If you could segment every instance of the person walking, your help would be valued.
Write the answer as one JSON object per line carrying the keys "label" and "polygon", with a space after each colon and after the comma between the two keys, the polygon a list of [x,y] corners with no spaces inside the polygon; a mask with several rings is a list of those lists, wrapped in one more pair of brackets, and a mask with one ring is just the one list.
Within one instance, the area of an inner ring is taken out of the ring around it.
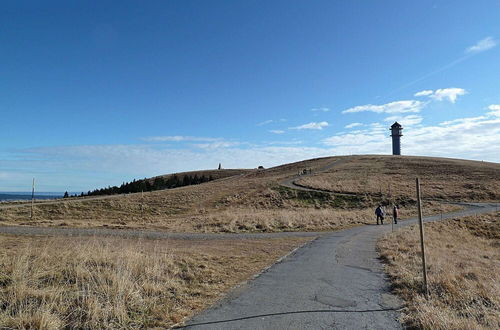
{"label": "person walking", "polygon": [[377,225],[379,225],[379,218],[381,223],[383,226],[384,215],[384,211],[382,207],[382,205],[378,205],[378,206],[375,211],[375,215],[377,216]]}
{"label": "person walking", "polygon": [[393,218],[394,224],[397,224],[397,221],[399,217],[399,207],[398,205],[394,205],[393,208]]}

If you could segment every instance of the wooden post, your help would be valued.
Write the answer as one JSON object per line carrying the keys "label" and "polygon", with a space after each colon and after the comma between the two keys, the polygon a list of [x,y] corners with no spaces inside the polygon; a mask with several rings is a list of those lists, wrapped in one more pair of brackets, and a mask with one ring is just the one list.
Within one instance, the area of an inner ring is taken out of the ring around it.
{"label": "wooden post", "polygon": [[419,178],[416,178],[416,186],[417,198],[418,214],[420,234],[421,250],[422,257],[423,277],[423,288],[425,295],[426,298],[428,298],[428,288],[427,281],[426,262],[425,253],[424,234],[424,230],[422,218],[421,195]]}
{"label": "wooden post", "polygon": [[33,213],[34,199],[35,183],[35,178],[33,178],[32,185],[32,195],[31,204],[30,219],[33,219]]}
{"label": "wooden post", "polygon": [[[145,191],[141,190],[141,215],[143,218],[144,214],[144,192]],[[144,222],[144,217],[143,220]]]}

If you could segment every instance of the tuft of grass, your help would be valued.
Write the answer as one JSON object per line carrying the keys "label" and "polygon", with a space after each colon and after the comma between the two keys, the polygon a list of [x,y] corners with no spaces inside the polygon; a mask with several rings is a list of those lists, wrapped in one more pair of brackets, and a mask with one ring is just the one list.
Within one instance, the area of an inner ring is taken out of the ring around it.
{"label": "tuft of grass", "polygon": [[239,282],[244,280],[305,240],[296,238],[288,239],[224,241],[142,241],[112,238],[24,238],[0,236],[0,328],[39,329],[77,328],[82,329],[168,327],[212,303],[225,291]]}
{"label": "tuft of grass", "polygon": [[438,329],[500,329],[500,276],[497,270],[500,269],[500,260],[499,213],[476,216],[425,224],[427,269],[430,294],[428,301],[423,295],[418,227],[414,226],[389,234],[379,241],[378,246],[381,256],[387,264],[386,269],[390,277],[394,292],[401,296],[407,303],[402,320],[409,328]]}
{"label": "tuft of grass", "polygon": [[296,201],[297,205],[305,207],[310,206],[319,207],[323,207],[360,209],[366,207],[372,206],[374,204],[369,197],[362,194],[354,194],[350,195],[346,194],[338,194],[334,195],[328,192],[314,191],[297,190],[282,186],[273,187],[273,189],[278,192],[281,198],[288,201]]}

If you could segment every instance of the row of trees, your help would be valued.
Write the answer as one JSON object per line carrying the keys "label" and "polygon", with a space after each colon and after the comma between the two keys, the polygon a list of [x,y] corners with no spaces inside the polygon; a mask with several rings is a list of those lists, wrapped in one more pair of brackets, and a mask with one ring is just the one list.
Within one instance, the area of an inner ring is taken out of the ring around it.
{"label": "row of trees", "polygon": [[[152,179],[133,180],[132,182],[125,182],[120,186],[110,186],[106,188],[96,189],[92,191],[88,191],[86,194],[82,192],[79,197],[88,196],[110,195],[117,194],[135,193],[143,191],[145,192],[150,191],[175,188],[185,186],[204,183],[214,179],[211,174],[208,178],[204,175],[198,176],[198,174],[178,176],[174,174],[165,179],[164,177],[156,177]],[[66,192],[63,197],[66,198],[71,196]],[[77,197],[75,195],[70,197],[72,197]]]}

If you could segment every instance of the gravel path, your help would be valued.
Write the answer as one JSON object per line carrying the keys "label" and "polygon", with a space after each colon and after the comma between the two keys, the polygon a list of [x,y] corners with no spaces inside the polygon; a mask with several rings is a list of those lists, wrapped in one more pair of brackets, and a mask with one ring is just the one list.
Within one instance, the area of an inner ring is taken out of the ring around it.
{"label": "gravel path", "polygon": [[[382,265],[375,250],[376,240],[391,229],[390,225],[379,226],[371,225],[344,230],[323,235],[273,266],[254,280],[232,292],[221,302],[191,319],[185,328],[202,329],[395,329],[402,329],[401,324],[397,320],[401,303],[398,298],[390,293]],[[500,204],[476,204],[466,204],[467,210],[443,214],[442,219],[496,211]],[[442,218],[438,216],[425,217],[424,221],[436,221]],[[396,226],[404,226],[415,223],[416,219],[402,222]]]}

